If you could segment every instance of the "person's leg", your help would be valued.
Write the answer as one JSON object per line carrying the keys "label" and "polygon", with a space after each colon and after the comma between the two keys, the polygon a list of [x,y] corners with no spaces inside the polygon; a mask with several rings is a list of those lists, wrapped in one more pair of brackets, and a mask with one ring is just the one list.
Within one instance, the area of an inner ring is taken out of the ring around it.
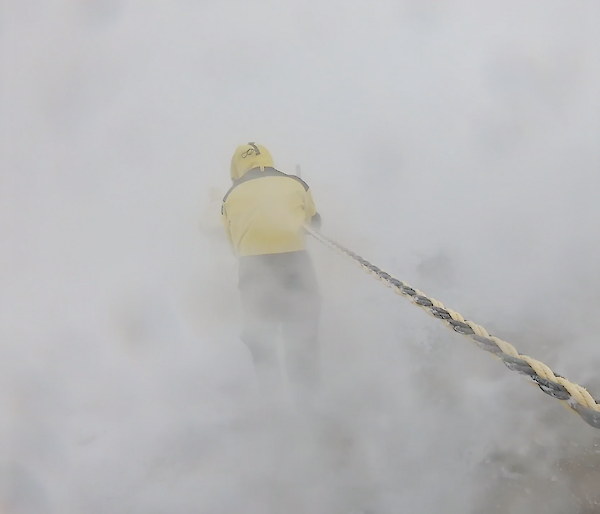
{"label": "person's leg", "polygon": [[277,344],[278,326],[270,320],[256,315],[256,313],[245,313],[244,327],[241,336],[242,340],[250,352],[255,369],[260,395],[266,397],[276,390],[281,388],[281,376],[278,363],[276,342]]}
{"label": "person's leg", "polygon": [[244,324],[241,338],[251,354],[257,378],[259,393],[262,399],[268,403],[279,402],[282,389],[282,379],[277,356],[277,339],[279,328],[277,313],[273,306],[274,287],[272,274],[266,256],[245,257],[240,260],[240,279],[239,284],[242,306],[244,313]]}
{"label": "person's leg", "polygon": [[303,295],[294,295],[290,315],[283,325],[283,334],[285,345],[285,364],[290,383],[290,388],[295,402],[299,408],[314,408],[320,386],[318,326],[319,321],[320,297],[311,297]]}
{"label": "person's leg", "polygon": [[287,256],[282,304],[285,308],[283,315],[283,336],[285,348],[285,361],[287,374],[290,382],[290,389],[297,408],[302,410],[315,409],[320,380],[319,365],[319,348],[318,333],[321,302],[314,270],[311,260],[306,252],[297,252]]}

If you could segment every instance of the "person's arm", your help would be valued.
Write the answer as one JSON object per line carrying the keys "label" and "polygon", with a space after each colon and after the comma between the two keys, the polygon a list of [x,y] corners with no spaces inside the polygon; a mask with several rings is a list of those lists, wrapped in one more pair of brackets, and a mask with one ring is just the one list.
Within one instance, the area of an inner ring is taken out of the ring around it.
{"label": "person's arm", "polygon": [[311,219],[310,222],[311,227],[317,230],[321,230],[322,221],[320,213],[317,212]]}
{"label": "person's arm", "polygon": [[313,228],[319,230],[322,222],[321,217],[317,210],[313,200],[311,190],[307,188],[305,196],[305,204],[306,220],[309,225]]}
{"label": "person's arm", "polygon": [[227,238],[229,242],[231,248],[235,255],[235,249],[232,238],[229,219],[228,219],[225,207],[225,203],[223,202],[221,209],[221,217],[222,223],[226,233]]}

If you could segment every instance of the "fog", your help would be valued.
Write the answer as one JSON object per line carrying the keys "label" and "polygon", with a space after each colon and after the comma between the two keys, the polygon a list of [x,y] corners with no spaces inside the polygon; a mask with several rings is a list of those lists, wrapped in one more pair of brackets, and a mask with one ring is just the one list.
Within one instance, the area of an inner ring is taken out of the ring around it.
{"label": "fog", "polygon": [[245,424],[256,394],[251,358],[239,339],[241,320],[236,265],[218,224],[220,202],[211,201],[211,189],[228,190],[230,158],[236,146],[254,140],[270,149],[278,169],[292,174],[299,163],[323,219],[323,233],[478,323],[600,398],[599,364],[600,240],[598,194],[600,186],[600,6],[597,2],[424,0],[290,2],[91,0],[0,0],[0,512],[15,513],[348,513],[581,513],[600,512],[600,433],[519,376],[315,240],[308,241],[323,295],[321,338],[324,381],[321,424],[316,428],[296,414],[261,422],[260,429]]}

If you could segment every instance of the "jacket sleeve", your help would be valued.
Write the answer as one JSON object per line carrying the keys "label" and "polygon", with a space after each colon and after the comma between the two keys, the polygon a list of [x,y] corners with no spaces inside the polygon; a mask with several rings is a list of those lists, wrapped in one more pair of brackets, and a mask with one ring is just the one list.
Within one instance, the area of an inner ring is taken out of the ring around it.
{"label": "jacket sleeve", "polygon": [[306,220],[310,225],[312,227],[316,229],[320,229],[321,225],[321,217],[317,210],[313,200],[311,190],[307,188],[305,196],[305,206]]}
{"label": "jacket sleeve", "polygon": [[221,208],[221,217],[222,223],[226,233],[227,238],[231,247],[235,254],[235,249],[232,238],[229,219],[228,219],[225,207],[225,203],[223,201]]}

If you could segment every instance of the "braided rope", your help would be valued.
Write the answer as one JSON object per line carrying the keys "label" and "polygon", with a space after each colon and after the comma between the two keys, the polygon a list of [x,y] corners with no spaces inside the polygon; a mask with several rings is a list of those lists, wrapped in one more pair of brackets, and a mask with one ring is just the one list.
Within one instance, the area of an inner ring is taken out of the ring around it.
{"label": "braided rope", "polygon": [[591,426],[600,429],[600,405],[585,388],[556,374],[545,364],[529,356],[520,354],[513,345],[499,338],[490,335],[485,328],[471,321],[465,320],[461,314],[444,306],[441,302],[427,296],[417,289],[395,278],[350,250],[329,239],[310,227],[305,226],[306,231],[321,243],[348,258],[400,295],[409,299],[414,304],[420,307],[432,317],[442,320],[447,327],[473,341],[482,349],[491,353],[502,361],[511,370],[527,376],[545,393],[564,402]]}

